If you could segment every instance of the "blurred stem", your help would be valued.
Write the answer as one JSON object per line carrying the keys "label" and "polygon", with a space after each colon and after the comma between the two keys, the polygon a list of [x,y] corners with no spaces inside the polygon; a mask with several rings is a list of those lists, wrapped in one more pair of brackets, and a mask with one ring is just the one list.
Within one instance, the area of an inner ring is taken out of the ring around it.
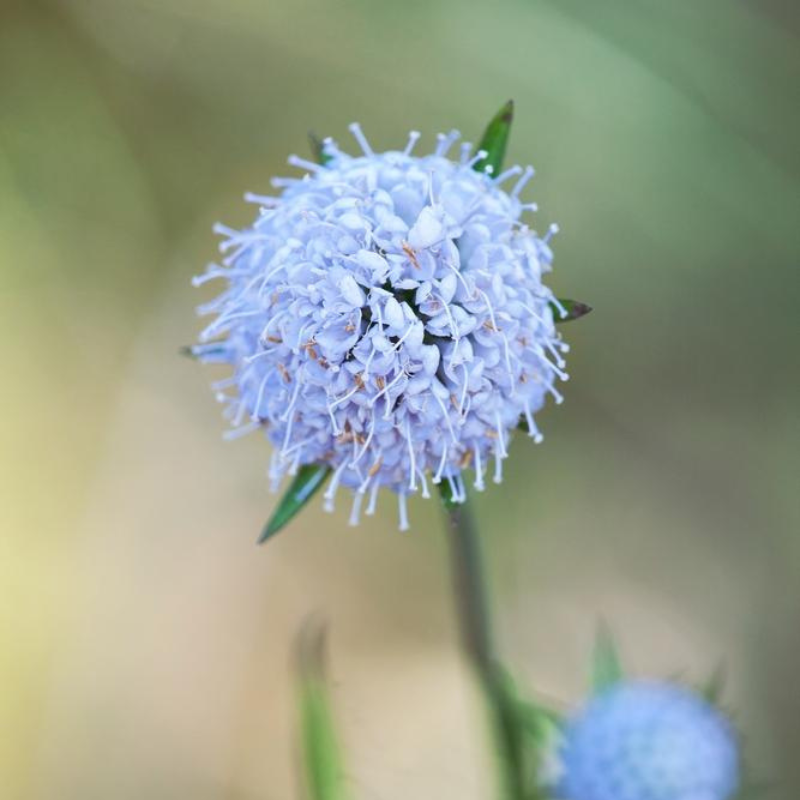
{"label": "blurred stem", "polygon": [[484,573],[479,536],[470,505],[465,503],[447,507],[448,531],[457,610],[464,649],[475,670],[486,699],[490,718],[490,726],[497,756],[502,800],[526,800],[525,777],[520,766],[523,760],[520,752],[515,722],[512,718],[503,674],[496,658],[493,642],[487,587]]}

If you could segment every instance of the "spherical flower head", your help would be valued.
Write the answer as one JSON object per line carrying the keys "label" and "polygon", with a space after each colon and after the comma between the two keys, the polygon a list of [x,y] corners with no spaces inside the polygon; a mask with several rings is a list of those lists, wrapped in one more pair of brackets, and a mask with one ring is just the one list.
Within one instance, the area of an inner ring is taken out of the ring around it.
{"label": "spherical flower head", "polygon": [[621,684],[598,695],[567,724],[560,754],[561,779],[559,796],[567,800],[730,800],[737,790],[739,777],[739,754],[735,735],[731,725],[721,713],[698,695],[678,685],[656,682],[631,682]]}
{"label": "spherical flower head", "polygon": [[562,355],[567,349],[556,332],[551,308],[559,303],[541,281],[553,261],[549,241],[556,228],[539,237],[522,218],[536,206],[522,203],[519,195],[534,171],[515,166],[496,177],[473,168],[483,155],[462,144],[460,158],[446,158],[459,134],[440,135],[435,152],[421,156],[412,155],[419,134],[412,133],[404,150],[374,153],[357,124],[350,127],[363,152],[351,157],[326,139],[322,165],[291,156],[288,162],[306,172],[304,177],[273,180],[281,192],[278,197],[246,196],[262,207],[253,225],[239,231],[220,226],[223,258],[194,283],[219,278],[226,284],[224,292],[199,310],[216,316],[201,335],[200,358],[230,363],[234,373],[216,386],[235,434],[261,428],[275,447],[269,472],[274,484],[306,464],[328,464],[333,472],[324,497],[329,508],[340,485],[353,491],[352,521],[356,523],[365,494],[371,514],[381,486],[400,495],[401,528],[407,527],[405,496],[417,492],[429,497],[429,482],[448,481],[455,500],[465,497],[465,470],[479,491],[493,459],[495,481],[500,482],[511,431],[524,419],[531,437],[541,439],[534,417],[549,393],[560,403],[556,380],[566,379]]}

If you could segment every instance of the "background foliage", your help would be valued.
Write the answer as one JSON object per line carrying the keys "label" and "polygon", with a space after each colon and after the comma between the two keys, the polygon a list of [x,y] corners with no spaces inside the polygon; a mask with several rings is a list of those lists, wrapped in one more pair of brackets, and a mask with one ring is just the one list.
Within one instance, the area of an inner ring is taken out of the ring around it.
{"label": "background foliage", "polygon": [[731,676],[730,700],[747,732],[752,759],[786,800],[800,793],[800,692],[798,456],[799,165],[797,149],[800,15],[790,0],[603,0],[386,1],[348,0],[7,0],[0,9],[0,353],[3,381],[0,451],[0,795],[11,798],[278,799],[295,796],[289,644],[300,619],[317,608],[331,621],[332,687],[355,796],[382,798],[484,797],[490,784],[475,695],[458,655],[436,504],[413,503],[411,535],[394,534],[394,506],[384,501],[379,519],[349,531],[344,510],[329,518],[316,506],[262,550],[252,544],[275,501],[265,490],[266,447],[257,439],[226,446],[205,372],[175,354],[197,329],[188,279],[214,256],[211,222],[246,223],[243,190],[264,191],[291,151],[304,152],[308,128],[347,141],[346,124],[357,118],[377,147],[398,146],[412,126],[432,135],[455,125],[472,138],[507,96],[518,104],[508,158],[534,162],[541,222],[560,221],[553,288],[594,304],[592,317],[565,331],[574,348],[566,404],[544,416],[545,445],[516,442],[507,480],[477,503],[490,557],[503,648],[519,679],[568,704],[584,694],[586,656],[598,616],[614,624],[629,664],[642,673],[705,675],[723,654]]}

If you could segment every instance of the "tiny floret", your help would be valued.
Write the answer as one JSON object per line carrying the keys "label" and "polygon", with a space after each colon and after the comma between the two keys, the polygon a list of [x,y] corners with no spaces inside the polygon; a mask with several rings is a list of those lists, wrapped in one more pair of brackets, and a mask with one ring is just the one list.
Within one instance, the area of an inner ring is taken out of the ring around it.
{"label": "tiny floret", "polygon": [[513,167],[495,176],[473,168],[486,154],[465,143],[454,161],[447,157],[460,134],[440,135],[433,154],[414,156],[420,134],[412,131],[403,150],[375,153],[358,125],[350,128],[361,153],[348,156],[329,138],[322,145],[321,165],[293,156],[288,162],[304,172],[302,177],[273,179],[278,196],[245,195],[260,207],[256,220],[242,231],[220,226],[222,258],[194,283],[220,279],[225,290],[199,310],[213,317],[192,351],[203,360],[229,363],[232,375],[214,386],[231,426],[230,437],[261,428],[274,446],[269,475],[275,486],[307,464],[324,464],[332,469],[324,500],[329,510],[340,487],[353,493],[351,522],[357,523],[364,498],[366,514],[373,513],[379,489],[386,488],[399,495],[401,529],[407,527],[406,497],[414,493],[429,497],[430,485],[446,481],[455,500],[465,498],[467,481],[483,490],[488,472],[499,483],[511,433],[522,422],[536,442],[542,438],[534,418],[549,394],[560,403],[557,381],[566,380],[563,343],[554,326],[553,309],[562,309],[542,280],[551,267],[553,224],[539,237],[525,219],[537,207],[520,199],[534,169]]}
{"label": "tiny floret", "polygon": [[598,695],[567,724],[560,754],[561,781],[557,796],[566,800],[732,800],[739,783],[739,755],[735,734],[728,720],[716,709],[695,693],[674,684],[653,682],[631,682],[621,684]]}

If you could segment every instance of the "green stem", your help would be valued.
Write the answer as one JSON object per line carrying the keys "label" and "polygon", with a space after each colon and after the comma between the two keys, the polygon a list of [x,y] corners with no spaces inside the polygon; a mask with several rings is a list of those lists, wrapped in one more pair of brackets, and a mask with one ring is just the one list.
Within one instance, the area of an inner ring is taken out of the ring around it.
{"label": "green stem", "polygon": [[464,649],[476,673],[485,696],[490,716],[490,725],[498,760],[500,775],[502,800],[526,800],[525,777],[522,766],[524,762],[505,684],[505,678],[499,666],[494,649],[489,606],[478,532],[469,505],[465,504],[447,507],[448,531],[457,610]]}
{"label": "green stem", "polygon": [[488,604],[486,584],[484,579],[479,537],[470,507],[465,503],[448,509],[448,530],[457,608],[464,649],[481,677],[485,677],[494,672],[494,653]]}

